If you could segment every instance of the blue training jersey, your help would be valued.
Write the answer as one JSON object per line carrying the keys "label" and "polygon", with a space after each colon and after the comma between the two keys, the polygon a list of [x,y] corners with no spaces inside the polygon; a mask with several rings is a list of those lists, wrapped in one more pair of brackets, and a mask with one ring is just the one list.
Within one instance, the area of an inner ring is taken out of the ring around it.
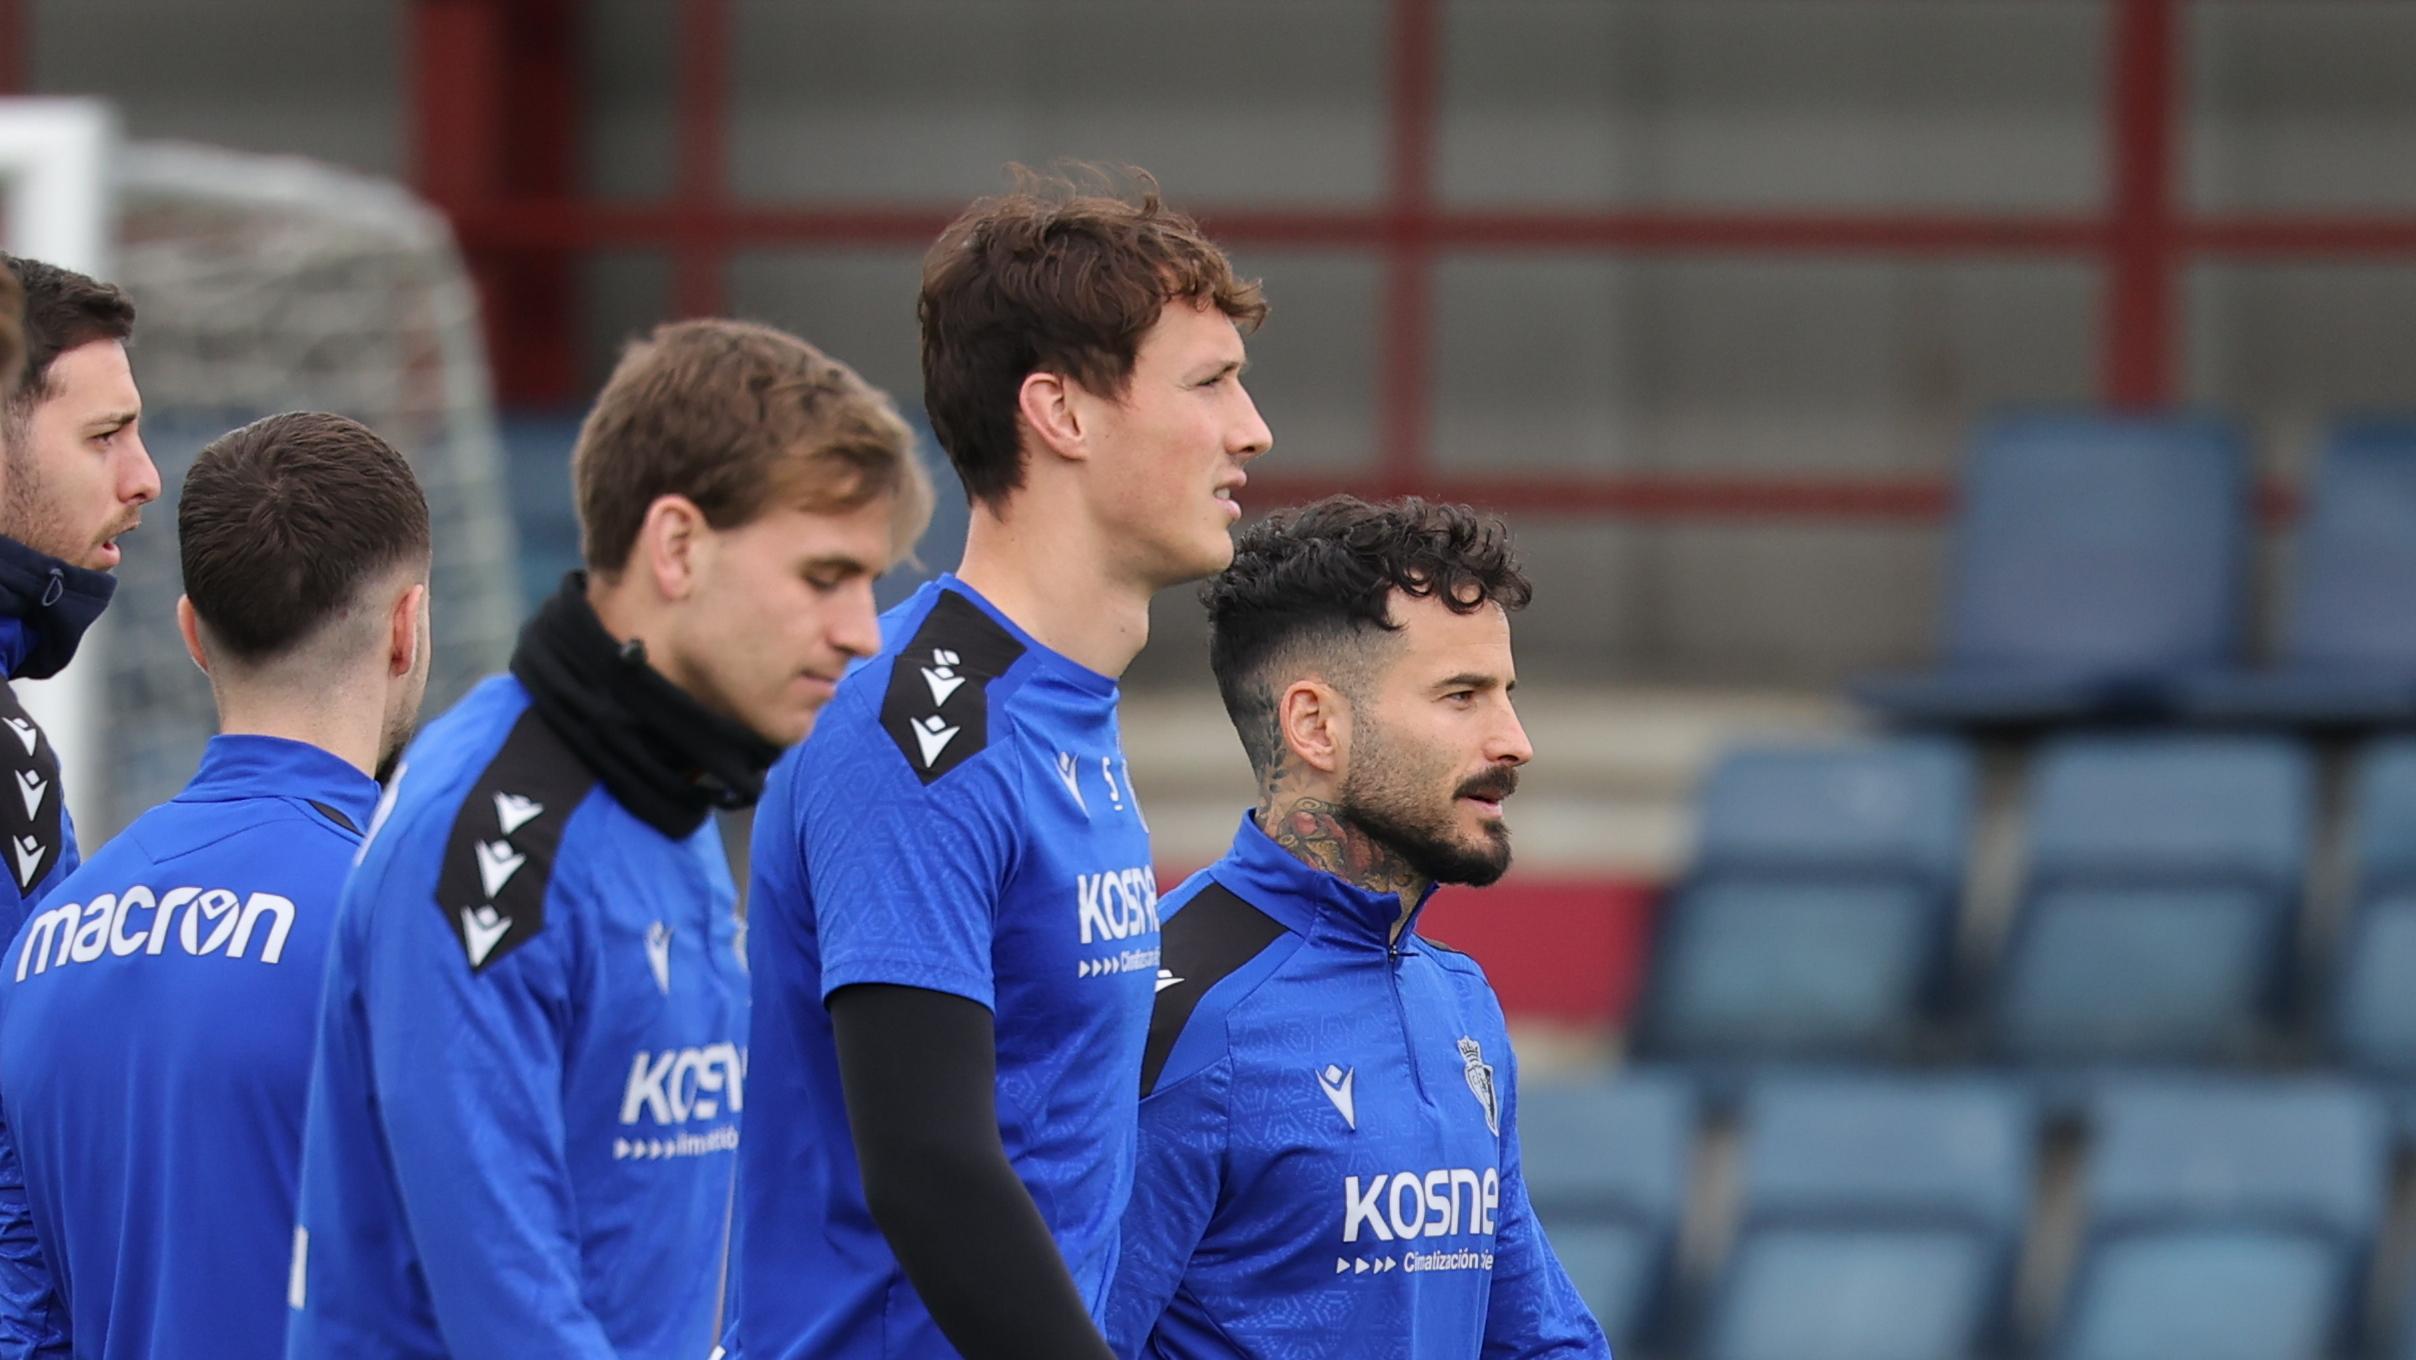
{"label": "blue training jersey", "polygon": [[1355,1360],[1456,1360],[1609,1357],[1608,1345],[1536,1223],[1519,1167],[1515,1065],[1498,1001],[1474,960],[1403,930],[1397,945],[1388,936],[1404,905],[1303,863],[1245,818],[1231,854],[1172,893],[1165,914],[1166,987],[1158,993],[1143,1072],[1139,1160],[1108,1331],[1118,1355],[1173,1360]]}
{"label": "blue training jersey", "polygon": [[143,815],[75,872],[24,924],[0,966],[0,1217],[30,1225],[36,1252],[12,1234],[0,1294],[0,1353],[133,1360],[279,1355],[284,1344],[286,1287],[315,1023],[338,895],[378,795],[363,772],[323,749],[276,737],[217,736],[191,782],[171,801]]}
{"label": "blue training jersey", "polygon": [[748,1360],[845,1360],[954,1356],[900,1270],[866,1206],[840,1084],[826,998],[849,984],[893,984],[964,996],[994,1011],[1001,1140],[1096,1317],[1115,1265],[1119,1219],[1130,1191],[1137,1078],[1158,962],[1158,917],[1146,826],[1128,781],[1116,720],[1117,685],[1042,646],[961,583],[944,576],[883,618],[884,652],[846,679],[806,743],[777,766],[758,815],[752,860],[749,957],[755,983],[749,1125],[740,1157],[738,1352]]}
{"label": "blue training jersey", "polygon": [[734,886],[715,825],[674,840],[627,811],[535,710],[517,678],[489,678],[414,742],[344,897],[331,956],[305,1147],[288,1353],[292,1360],[428,1360],[526,1354],[554,1360],[697,1360],[712,1347],[742,1093],[745,987],[735,939]]}

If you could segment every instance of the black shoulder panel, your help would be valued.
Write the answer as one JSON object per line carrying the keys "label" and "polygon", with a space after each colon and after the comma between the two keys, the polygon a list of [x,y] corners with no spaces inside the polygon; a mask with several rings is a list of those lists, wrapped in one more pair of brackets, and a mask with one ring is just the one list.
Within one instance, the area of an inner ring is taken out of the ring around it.
{"label": "black shoulder panel", "polygon": [[1161,976],[1145,1047],[1141,1092],[1145,1097],[1153,1091],[1177,1041],[1209,989],[1251,961],[1286,933],[1283,926],[1213,879],[1165,923],[1161,938]]}
{"label": "black shoulder panel", "polygon": [[0,789],[0,833],[7,841],[0,851],[20,899],[28,898],[34,888],[58,864],[64,847],[63,803],[59,787],[60,763],[44,732],[24,710],[10,686],[0,682],[0,767],[7,786]]}
{"label": "black shoulder panel", "polygon": [[925,786],[940,778],[982,750],[988,743],[986,685],[1006,672],[1027,650],[1020,641],[963,595],[943,590],[912,639],[895,657],[880,716],[881,723]]}
{"label": "black shoulder panel", "polygon": [[595,783],[595,776],[532,707],[519,718],[460,806],[445,846],[435,900],[461,945],[473,973],[482,971],[540,932],[544,926],[544,901],[567,820]]}

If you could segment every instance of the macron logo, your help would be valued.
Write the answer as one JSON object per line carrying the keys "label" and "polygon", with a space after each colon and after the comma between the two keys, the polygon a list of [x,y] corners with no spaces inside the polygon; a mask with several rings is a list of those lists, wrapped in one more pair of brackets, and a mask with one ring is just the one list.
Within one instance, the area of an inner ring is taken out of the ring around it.
{"label": "macron logo", "polygon": [[660,990],[667,997],[670,993],[670,952],[672,940],[671,932],[665,923],[656,920],[649,928],[645,942],[648,960]]}
{"label": "macron logo", "polygon": [[27,770],[18,773],[17,780],[22,801],[28,819],[35,817],[47,786],[37,771]]}
{"label": "macron logo", "polygon": [[510,793],[498,793],[493,797],[502,836],[508,836],[545,811],[544,806],[524,796]]}
{"label": "macron logo", "polygon": [[23,889],[29,891],[33,883],[33,875],[43,856],[43,849],[39,840],[33,835],[22,835],[13,840],[11,847],[19,881]]}
{"label": "macron logo", "polygon": [[492,901],[525,862],[525,857],[504,841],[482,841],[475,845],[477,865],[485,895]]}
{"label": "macron logo", "polygon": [[1344,1119],[1348,1127],[1355,1131],[1355,1103],[1353,1089],[1355,1071],[1330,1064],[1316,1075],[1321,1089]]}
{"label": "macron logo", "polygon": [[15,718],[7,718],[6,722],[27,754],[32,755],[39,738],[39,730],[36,724],[29,719]]}
{"label": "macron logo", "polygon": [[511,927],[512,919],[499,913],[490,903],[473,909],[463,909],[461,915],[469,957],[474,968],[481,967]]}
{"label": "macron logo", "polygon": [[945,724],[945,719],[936,713],[925,718],[913,720],[910,724],[914,731],[926,770],[930,768],[962,728]]}
{"label": "macron logo", "polygon": [[1060,752],[1057,757],[1057,770],[1062,783],[1067,787],[1081,809],[1088,815],[1087,802],[1082,793],[1079,784],[1079,762],[1071,753]]}
{"label": "macron logo", "polygon": [[921,672],[931,692],[935,706],[942,705],[964,682],[964,677],[953,670],[962,660],[958,653],[945,649],[935,649],[932,655],[933,666],[923,667]]}

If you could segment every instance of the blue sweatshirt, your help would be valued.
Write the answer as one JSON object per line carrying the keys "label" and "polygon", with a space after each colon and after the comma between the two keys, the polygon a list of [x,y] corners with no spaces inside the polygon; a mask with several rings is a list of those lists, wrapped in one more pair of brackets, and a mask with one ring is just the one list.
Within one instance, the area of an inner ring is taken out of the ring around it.
{"label": "blue sweatshirt", "polygon": [[1520,1172],[1515,1068],[1500,1006],[1476,962],[1415,935],[1415,915],[1395,945],[1388,936],[1404,905],[1301,862],[1245,818],[1230,855],[1171,893],[1163,919],[1165,968],[1143,1066],[1139,1161],[1107,1331],[1118,1353],[1170,1360],[1319,1357],[1452,1360],[1609,1356],[1608,1345],[1536,1224]]}
{"label": "blue sweatshirt", "polygon": [[713,1344],[744,1073],[745,986],[735,939],[734,886],[715,825],[675,839],[630,812],[538,711],[516,676],[489,678],[413,743],[343,900],[330,960],[304,1154],[287,1355],[297,1360],[526,1356],[557,1360],[699,1360]]}
{"label": "blue sweatshirt", "polygon": [[1095,1317],[1116,1264],[1117,1225],[1130,1190],[1137,1075],[1159,961],[1157,899],[1146,826],[1128,780],[1116,719],[1116,683],[1045,648],[951,576],[941,578],[883,617],[889,647],[846,679],[805,744],[777,766],[755,823],[749,954],[754,983],[752,1105],[739,1173],[738,1330],[732,1352],[753,1360],[850,1360],[955,1356],[904,1276],[866,1205],[839,1076],[827,997],[850,984],[890,984],[967,997],[995,1013],[996,1106],[1005,1153],[1030,1192]]}
{"label": "blue sweatshirt", "polygon": [[61,763],[48,737],[14,694],[12,681],[48,679],[65,667],[113,594],[115,577],[51,558],[11,539],[0,537],[0,931],[13,934],[31,906],[43,900],[79,867],[79,851],[61,786]]}
{"label": "blue sweatshirt", "polygon": [[287,1273],[315,1024],[337,897],[378,795],[362,771],[320,748],[266,736],[221,736],[210,742],[196,777],[171,801],[141,816],[72,875],[21,928],[0,966],[0,1204],[27,1211],[38,1253],[10,1250],[0,1298],[0,1354],[71,1354],[84,1360],[278,1355],[284,1343]]}

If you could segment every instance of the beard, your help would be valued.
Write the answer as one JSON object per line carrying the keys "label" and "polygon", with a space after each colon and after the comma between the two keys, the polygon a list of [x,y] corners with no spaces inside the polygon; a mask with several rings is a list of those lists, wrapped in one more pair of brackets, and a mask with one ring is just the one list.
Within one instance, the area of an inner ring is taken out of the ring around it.
{"label": "beard", "polygon": [[1419,759],[1369,731],[1337,800],[1339,815],[1431,882],[1484,887],[1501,879],[1511,862],[1510,832],[1500,819],[1485,825],[1477,841],[1462,840],[1457,827],[1459,798],[1505,799],[1516,790],[1517,774],[1511,767],[1497,767],[1458,781],[1436,761]]}

